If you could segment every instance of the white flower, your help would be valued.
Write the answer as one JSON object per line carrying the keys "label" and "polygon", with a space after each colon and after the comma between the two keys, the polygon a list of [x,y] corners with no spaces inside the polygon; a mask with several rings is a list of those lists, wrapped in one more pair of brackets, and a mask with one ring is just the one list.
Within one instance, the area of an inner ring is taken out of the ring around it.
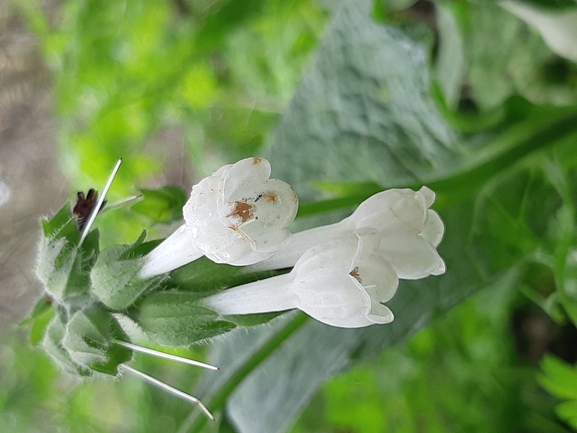
{"label": "white flower", "polygon": [[190,198],[183,208],[183,214],[186,224],[182,226],[149,254],[140,273],[140,278],[146,278],[173,270],[197,259],[203,255],[216,262],[240,266],[254,264],[271,256],[291,233],[285,228],[294,220],[298,207],[298,199],[292,188],[287,184],[277,179],[269,179],[271,172],[270,162],[260,158],[248,158],[231,165],[226,165],[193,187]]}
{"label": "white flower", "polygon": [[335,327],[354,328],[391,322],[394,318],[393,313],[383,304],[392,298],[398,286],[398,278],[393,269],[379,253],[379,238],[374,230],[362,229],[348,236],[330,239],[306,251],[298,261],[290,273],[235,287],[203,299],[204,305],[224,315],[249,314],[277,311],[298,308],[317,320]]}
{"label": "white flower", "polygon": [[380,239],[379,252],[392,267],[400,279],[417,279],[432,275],[439,275],[445,272],[445,265],[435,248],[443,238],[444,226],[438,214],[430,209],[436,195],[426,187],[422,187],[418,192],[408,189],[392,189],[375,194],[360,204],[352,215],[338,223],[315,228],[294,234],[289,239],[287,243],[281,247],[273,257],[249,268],[253,270],[279,269],[293,266],[301,255],[309,248],[325,239],[342,236],[354,230],[366,227],[376,230]]}

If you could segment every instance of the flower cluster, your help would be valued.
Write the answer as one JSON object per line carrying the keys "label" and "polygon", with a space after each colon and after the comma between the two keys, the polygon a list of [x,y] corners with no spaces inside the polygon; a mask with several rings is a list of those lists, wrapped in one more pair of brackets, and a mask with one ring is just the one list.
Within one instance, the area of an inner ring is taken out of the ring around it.
{"label": "flower cluster", "polygon": [[269,178],[271,170],[268,161],[258,158],[250,158],[225,166],[193,187],[190,199],[183,208],[185,224],[148,255],[139,276],[143,279],[173,270],[204,255],[215,262],[241,266],[250,271],[293,268],[290,273],[238,286],[204,298],[201,304],[223,315],[252,314],[298,308],[317,320],[333,326],[351,328],[391,322],[395,316],[384,304],[395,294],[399,279],[417,279],[445,273],[445,264],[436,249],[444,234],[444,226],[438,214],[430,209],[436,195],[424,186],[418,191],[407,189],[393,189],[376,194],[360,204],[352,215],[336,224],[319,227],[290,235],[286,228],[294,219],[298,205],[297,197],[291,187],[282,181]]}
{"label": "flower cluster", "polygon": [[[292,234],[287,229],[297,214],[298,200],[292,188],[281,180],[270,179],[271,165],[262,158],[249,158],[223,167],[194,186],[190,198],[182,208],[185,223],[153,250],[145,243],[146,231],[132,244],[110,246],[101,250],[98,230],[90,230],[122,161],[117,162],[100,196],[92,189],[86,196],[79,192],[76,207],[66,205],[51,218],[43,220],[36,273],[43,286],[43,293],[26,322],[43,329],[34,338],[63,370],[80,377],[105,375],[117,377],[124,373],[133,374],[177,396],[194,403],[210,418],[215,419],[200,400],[130,366],[134,353],[138,352],[212,369],[217,368],[134,344],[124,323],[133,323],[152,340],[160,345],[183,346],[228,332],[237,326],[237,318],[229,316],[299,309],[318,321],[335,327],[354,328],[391,322],[395,316],[385,304],[395,295],[400,279],[416,279],[444,273],[445,266],[436,249],[443,235],[444,227],[438,214],[429,209],[436,197],[426,186],[415,192],[408,189],[394,189],[376,194],[360,204],[353,214],[338,223]],[[181,290],[179,282],[160,276],[204,256],[215,262],[243,267],[235,275],[258,271],[292,268],[289,273],[233,287],[202,298],[197,291]],[[51,320],[45,320],[47,310],[51,312]]]}
{"label": "flower cluster", "polygon": [[291,273],[239,286],[205,298],[205,305],[223,314],[246,314],[288,310],[294,308],[298,308],[321,322],[338,327],[360,327],[376,324],[390,323],[393,319],[393,313],[383,304],[394,295],[398,285],[398,279],[394,270],[379,252],[378,239],[374,230],[364,229],[353,232],[348,236],[333,238],[306,251],[296,264]]}

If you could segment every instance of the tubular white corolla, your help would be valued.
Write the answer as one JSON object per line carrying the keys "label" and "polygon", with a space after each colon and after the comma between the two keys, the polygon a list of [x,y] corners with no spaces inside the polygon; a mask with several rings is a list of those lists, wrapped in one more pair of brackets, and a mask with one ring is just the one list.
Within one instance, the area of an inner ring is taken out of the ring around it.
{"label": "tubular white corolla", "polygon": [[145,264],[140,273],[141,279],[168,272],[195,260],[204,255],[216,262],[240,266],[253,264],[272,256],[290,234],[286,227],[294,220],[298,207],[298,199],[292,188],[284,182],[274,179],[269,179],[271,172],[270,162],[260,158],[248,158],[231,165],[226,165],[193,187],[190,198],[183,208],[183,215],[186,223],[177,230],[147,256]]}
{"label": "tubular white corolla", "polygon": [[360,204],[353,214],[336,224],[318,227],[294,234],[288,240],[271,258],[246,268],[251,271],[287,268],[293,266],[304,252],[309,248],[325,239],[337,237],[363,227],[367,227],[377,230],[380,240],[379,252],[393,268],[400,279],[417,279],[432,275],[439,275],[445,272],[445,264],[435,249],[443,237],[444,226],[438,214],[429,208],[435,200],[435,193],[428,188],[423,186],[418,192],[408,189],[392,189],[375,194]]}
{"label": "tubular white corolla", "polygon": [[398,279],[394,270],[381,255],[378,247],[380,240],[375,230],[362,229],[347,236],[330,239],[306,251],[298,261],[291,273],[235,287],[203,299],[204,305],[224,315],[263,313],[298,308],[317,320],[336,327],[354,328],[391,322],[394,318],[393,313],[384,303],[392,298],[398,286]]}

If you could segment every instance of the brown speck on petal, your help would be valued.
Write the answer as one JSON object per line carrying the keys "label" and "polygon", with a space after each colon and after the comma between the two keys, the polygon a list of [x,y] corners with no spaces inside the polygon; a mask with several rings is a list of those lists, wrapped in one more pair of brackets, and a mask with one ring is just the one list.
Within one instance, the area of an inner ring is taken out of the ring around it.
{"label": "brown speck on petal", "polygon": [[355,278],[358,282],[362,284],[362,280],[359,274],[359,269],[357,265],[349,274],[350,275]]}
{"label": "brown speck on petal", "polygon": [[266,193],[259,194],[255,200],[255,202],[256,202],[263,198],[269,202],[274,202],[277,200],[278,196],[279,195],[274,192],[264,192]]}
{"label": "brown speck on petal", "polygon": [[262,158],[253,158],[253,164],[256,165],[260,164],[262,162]]}
{"label": "brown speck on petal", "polygon": [[244,223],[253,218],[253,206],[249,204],[244,201],[235,201],[233,211],[227,217],[234,217],[238,219],[243,223]]}

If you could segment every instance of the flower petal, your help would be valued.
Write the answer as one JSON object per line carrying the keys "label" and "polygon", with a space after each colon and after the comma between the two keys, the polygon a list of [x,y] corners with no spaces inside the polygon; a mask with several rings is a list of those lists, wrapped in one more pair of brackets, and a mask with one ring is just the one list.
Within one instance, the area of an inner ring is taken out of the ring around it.
{"label": "flower petal", "polygon": [[435,211],[429,210],[427,213],[427,219],[423,228],[421,232],[421,236],[425,239],[429,241],[434,247],[438,246],[441,241],[444,234],[444,225],[439,215]]}
{"label": "flower petal", "polygon": [[254,211],[254,219],[240,226],[241,228],[249,237],[255,241],[255,249],[259,251],[267,251],[272,252],[276,251],[281,243],[290,236],[290,232],[285,229],[278,229],[287,226],[293,221],[298,209],[298,199],[292,188],[284,182],[274,179],[270,179],[261,187],[262,193],[258,194],[253,203]]}
{"label": "flower petal", "polygon": [[139,278],[148,278],[168,272],[193,261],[201,257],[203,253],[196,246],[195,240],[191,234],[187,232],[185,224],[183,225],[154,249],[146,256],[145,263],[139,273]]}
{"label": "flower petal", "polygon": [[330,325],[337,321],[343,323],[352,317],[365,316],[370,313],[371,301],[366,291],[350,280],[348,281],[343,276],[326,274],[322,275],[316,273],[294,282],[293,289],[298,298],[297,307],[315,319]]}
{"label": "flower petal", "polygon": [[425,203],[425,207],[428,208],[434,203],[436,195],[432,190],[425,186],[422,186],[420,190],[418,192],[423,198]]}
{"label": "flower petal", "polygon": [[379,234],[374,230],[365,228],[346,236],[329,240],[307,251],[296,264],[293,271],[296,275],[293,288],[300,301],[297,306],[315,319],[334,326],[349,327],[367,326],[376,323],[387,323],[393,320],[393,314],[382,304],[393,296],[397,288],[398,278],[393,268],[384,260],[379,251]]}
{"label": "flower petal", "polygon": [[393,227],[389,227],[386,231],[381,231],[381,243],[379,251],[385,259],[394,269],[399,278],[404,279],[418,279],[423,278],[429,275],[434,271],[439,269],[442,260],[438,253],[432,244],[421,236],[416,236],[400,224]]}
{"label": "flower petal", "polygon": [[224,203],[234,201],[244,197],[252,197],[256,191],[259,191],[264,183],[268,180],[271,174],[271,167],[268,160],[260,158],[247,158],[236,162],[220,179],[223,195],[222,199]]}
{"label": "flower petal", "polygon": [[271,168],[268,161],[260,158],[248,158],[231,165],[224,166],[214,174],[193,187],[190,199],[182,210],[189,231],[195,239],[198,248],[213,261],[235,265],[249,265],[263,260],[271,256],[291,234],[286,228],[294,219],[298,206],[298,200],[295,193],[289,185],[279,180],[269,179]]}

